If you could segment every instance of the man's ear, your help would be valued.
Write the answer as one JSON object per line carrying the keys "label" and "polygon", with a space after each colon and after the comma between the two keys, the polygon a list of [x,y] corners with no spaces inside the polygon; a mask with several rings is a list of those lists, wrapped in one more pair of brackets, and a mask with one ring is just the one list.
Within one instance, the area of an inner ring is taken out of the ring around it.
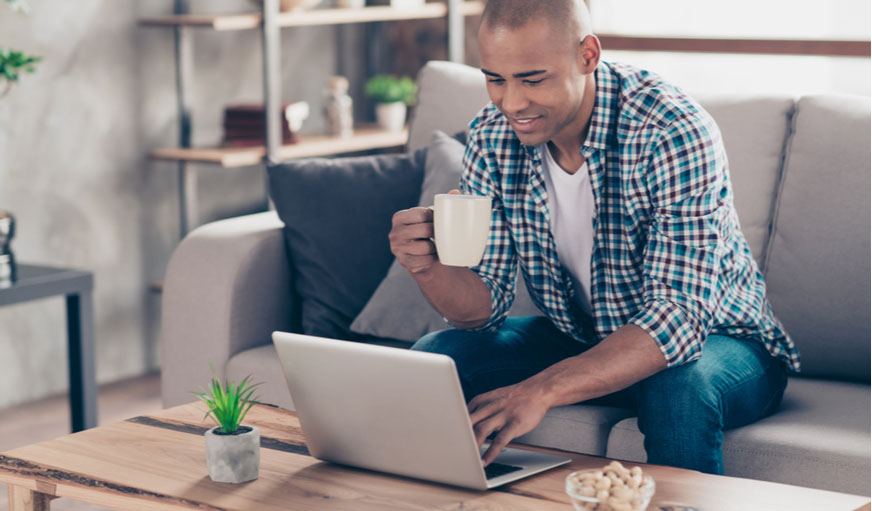
{"label": "man's ear", "polygon": [[601,55],[601,47],[599,39],[592,34],[585,37],[579,44],[577,55],[577,65],[583,74],[589,74],[595,71],[599,63]]}

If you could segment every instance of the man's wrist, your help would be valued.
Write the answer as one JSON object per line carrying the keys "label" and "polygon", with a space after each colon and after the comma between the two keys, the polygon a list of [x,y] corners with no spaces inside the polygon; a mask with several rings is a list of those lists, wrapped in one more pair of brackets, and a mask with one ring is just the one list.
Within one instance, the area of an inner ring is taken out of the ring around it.
{"label": "man's wrist", "polygon": [[528,386],[528,390],[534,395],[536,400],[546,405],[548,409],[552,408],[559,405],[560,395],[559,388],[555,383],[553,378],[548,375],[547,370],[534,375],[523,382]]}

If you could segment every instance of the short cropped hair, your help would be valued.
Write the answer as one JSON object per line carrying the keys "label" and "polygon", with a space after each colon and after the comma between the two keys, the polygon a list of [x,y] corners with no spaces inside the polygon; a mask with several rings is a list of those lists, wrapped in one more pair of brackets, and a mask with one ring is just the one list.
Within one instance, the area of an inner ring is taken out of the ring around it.
{"label": "short cropped hair", "polygon": [[518,29],[531,21],[544,18],[556,28],[567,30],[567,33],[583,37],[590,34],[590,18],[588,10],[584,2],[580,0],[487,0],[481,19],[480,27]]}

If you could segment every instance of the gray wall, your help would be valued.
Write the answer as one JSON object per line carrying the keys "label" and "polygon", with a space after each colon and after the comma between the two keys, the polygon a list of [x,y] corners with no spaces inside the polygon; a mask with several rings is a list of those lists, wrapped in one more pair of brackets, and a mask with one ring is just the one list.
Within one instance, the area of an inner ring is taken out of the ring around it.
{"label": "gray wall", "polygon": [[[157,369],[160,297],[147,291],[149,284],[162,279],[166,264],[179,236],[176,164],[149,161],[146,156],[150,148],[176,145],[177,134],[172,33],[169,29],[138,27],[138,17],[171,12],[172,1],[98,0],[56,1],[35,0],[28,16],[14,15],[0,4],[0,44],[45,57],[34,75],[26,75],[10,95],[0,101],[0,208],[14,212],[19,228],[12,247],[19,261],[90,269],[95,273],[95,302],[98,383],[107,382]],[[66,390],[66,337],[63,298],[0,308],[0,408]],[[198,144],[218,144],[223,104],[234,101],[261,100],[261,60],[259,31],[219,33],[199,29],[194,32],[194,141]],[[322,125],[320,107],[322,84],[336,69],[335,27],[287,29],[282,32],[284,100],[309,100],[313,112],[303,131],[318,131]],[[254,211],[265,205],[265,184],[262,167],[226,170],[203,165],[199,168],[200,222]],[[192,12],[238,12],[257,8],[246,0],[193,0]]]}

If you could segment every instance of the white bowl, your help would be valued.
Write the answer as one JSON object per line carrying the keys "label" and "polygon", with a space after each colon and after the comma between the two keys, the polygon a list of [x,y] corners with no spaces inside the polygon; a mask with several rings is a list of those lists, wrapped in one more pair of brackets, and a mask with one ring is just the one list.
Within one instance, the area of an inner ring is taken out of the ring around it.
{"label": "white bowl", "polygon": [[594,486],[583,482],[591,480],[585,477],[594,474],[603,474],[605,467],[598,469],[590,469],[572,472],[566,477],[566,492],[571,498],[575,511],[642,511],[646,510],[655,491],[655,483],[653,478],[646,474],[641,473],[641,482],[637,488],[622,488],[623,491],[614,492],[606,498],[597,498],[598,489]]}

